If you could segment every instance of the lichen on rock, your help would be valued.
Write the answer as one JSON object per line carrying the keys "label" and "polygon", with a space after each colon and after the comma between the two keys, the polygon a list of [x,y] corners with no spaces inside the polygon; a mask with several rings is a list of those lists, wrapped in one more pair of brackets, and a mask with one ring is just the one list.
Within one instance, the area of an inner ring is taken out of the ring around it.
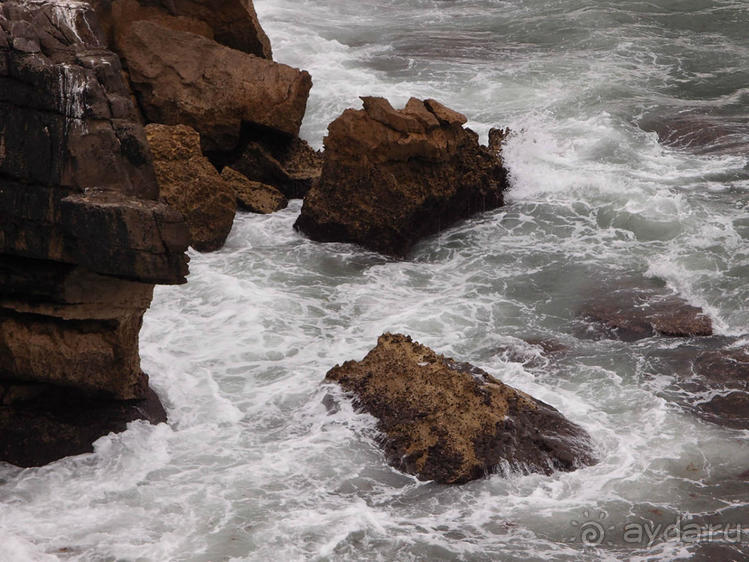
{"label": "lichen on rock", "polygon": [[378,427],[383,433],[382,445],[388,460],[395,468],[427,480],[448,484],[460,484],[497,472],[538,472],[549,474],[556,470],[569,471],[595,463],[590,436],[580,427],[569,421],[553,407],[505,384],[484,371],[467,363],[459,363],[413,341],[410,337],[398,334],[383,334],[376,345],[362,361],[349,361],[330,370],[326,376],[326,381],[339,383],[344,390],[352,393],[356,407],[378,418]]}

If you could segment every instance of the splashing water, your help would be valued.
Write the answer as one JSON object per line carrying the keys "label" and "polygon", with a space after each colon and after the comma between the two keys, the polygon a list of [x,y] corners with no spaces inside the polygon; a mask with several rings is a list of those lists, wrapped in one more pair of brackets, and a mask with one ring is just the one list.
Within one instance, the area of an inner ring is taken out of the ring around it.
{"label": "splashing water", "polygon": [[[256,7],[279,61],[308,69],[315,80],[302,136],[321,147],[327,124],[361,95],[382,95],[401,105],[411,96],[433,97],[468,115],[483,139],[492,125],[510,126],[515,132],[504,152],[513,183],[507,207],[475,217],[420,243],[406,261],[393,261],[349,245],[311,243],[291,229],[302,202],[270,216],[239,215],[225,249],[212,254],[192,254],[190,284],[158,289],[141,337],[143,364],[169,411],[170,426],[133,423],[127,432],[98,440],[95,453],[28,470],[0,467],[0,557],[15,560],[299,560],[401,559],[530,560],[669,559],[711,555],[711,548],[747,548],[703,535],[696,541],[662,531],[676,521],[749,526],[749,490],[742,475],[749,467],[748,433],[702,422],[662,392],[680,373],[653,371],[648,357],[675,345],[674,340],[653,338],[633,344],[577,339],[575,310],[590,282],[655,278],[709,313],[721,337],[749,333],[749,173],[746,153],[704,150],[697,153],[658,143],[658,128],[686,110],[721,116],[725,123],[743,124],[749,102],[748,4],[740,0],[639,2],[432,0],[349,2],[341,0],[256,0]],[[456,488],[419,482],[388,467],[375,443],[375,420],[355,413],[336,388],[320,385],[325,372],[338,362],[363,357],[385,330],[405,332],[442,353],[471,362],[553,406],[593,435],[601,463],[570,474],[496,476]],[[560,360],[543,356],[524,339],[555,340],[570,349]],[[341,409],[331,415],[321,402],[329,392],[340,398]],[[624,534],[628,525],[649,531],[641,540]]]}

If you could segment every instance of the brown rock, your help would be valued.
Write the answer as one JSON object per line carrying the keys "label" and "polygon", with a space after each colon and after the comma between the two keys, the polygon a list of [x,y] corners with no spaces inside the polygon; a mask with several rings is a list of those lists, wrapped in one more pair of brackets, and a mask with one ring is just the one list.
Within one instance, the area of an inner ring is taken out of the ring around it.
{"label": "brown rock", "polygon": [[580,307],[579,312],[590,324],[597,336],[626,341],[633,341],[658,335],[677,337],[708,336],[712,334],[712,322],[702,309],[693,306],[664,288],[646,283],[639,287],[627,282],[623,282],[618,285],[602,287],[590,292],[586,302]]}
{"label": "brown rock", "polygon": [[91,450],[92,442],[109,431],[124,431],[127,422],[140,419],[163,422],[166,416],[139,365],[138,336],[143,314],[150,304],[154,282],[183,283],[187,272],[187,227],[180,213],[158,201],[158,188],[148,145],[117,56],[106,48],[96,15],[87,2],[28,2],[0,1],[0,460],[28,466]]}
{"label": "brown rock", "polygon": [[260,141],[250,141],[237,158],[229,160],[231,167],[251,180],[273,186],[288,198],[303,198],[319,179],[322,167],[322,154],[314,150],[303,140],[296,137],[289,139],[269,139],[267,136]]}
{"label": "brown rock", "polygon": [[157,395],[149,388],[144,398],[136,400],[118,401],[94,397],[75,391],[39,384],[32,385],[4,384],[0,381],[0,460],[22,467],[40,466],[64,457],[92,452],[94,441],[112,432],[123,432],[131,421],[143,419],[155,424],[166,422],[166,413]]}
{"label": "brown rock", "polygon": [[106,17],[111,26],[112,43],[113,49],[118,50],[123,37],[133,22],[147,20],[166,28],[193,33],[214,40],[214,31],[210,24],[204,20],[187,16],[178,12],[171,12],[159,3],[151,5],[134,0],[115,0],[110,7],[111,13]]}
{"label": "brown rock", "polygon": [[242,122],[265,127],[289,136],[297,136],[304,114],[311,81],[309,73],[225,47],[196,34],[163,27],[151,21],[135,21],[125,32],[120,43],[121,53],[128,67],[131,83],[138,97],[142,111],[148,121],[173,125],[188,124],[200,133],[206,150],[232,150],[239,144]]}
{"label": "brown rock", "polygon": [[206,252],[216,250],[222,247],[232,227],[237,206],[235,194],[222,178],[207,158],[202,155],[200,147],[200,136],[195,130],[183,125],[172,126],[152,124],[146,127],[146,132],[154,158],[154,166],[158,180],[162,199],[179,210],[185,218],[190,232],[191,244],[196,250]]}
{"label": "brown rock", "polygon": [[497,471],[517,470],[550,474],[553,470],[569,471],[594,463],[589,437],[583,429],[567,420],[554,408],[504,384],[487,373],[466,363],[457,363],[402,335],[385,334],[379,338],[377,346],[360,362],[350,361],[329,370],[325,380],[338,382],[345,390],[353,393],[356,406],[379,419],[378,427],[384,433],[383,446],[389,462],[398,469],[425,479],[447,484],[463,483]]}
{"label": "brown rock", "polygon": [[238,207],[243,210],[261,214],[269,214],[288,207],[288,201],[285,196],[273,187],[259,182],[254,182],[248,179],[243,175],[227,167],[222,170],[221,176],[226,183],[231,187],[236,195]]}
{"label": "brown rock", "polygon": [[347,110],[331,124],[325,142],[323,171],[319,183],[311,189],[295,227],[315,240],[353,242],[386,254],[403,256],[420,237],[435,233],[460,219],[503,204],[503,191],[508,186],[506,173],[499,158],[487,148],[479,145],[477,135],[461,126],[466,117],[446,108],[434,100],[420,101],[412,98],[403,110],[395,110],[383,98],[363,98],[364,110]]}
{"label": "brown rock", "polygon": [[[270,41],[260,25],[251,0],[89,0],[101,21],[111,47],[115,47],[115,39],[123,33],[132,22],[144,20],[154,21],[166,27],[175,27],[209,37],[224,45],[262,58],[271,59],[272,55]],[[186,27],[176,20],[196,22]]]}

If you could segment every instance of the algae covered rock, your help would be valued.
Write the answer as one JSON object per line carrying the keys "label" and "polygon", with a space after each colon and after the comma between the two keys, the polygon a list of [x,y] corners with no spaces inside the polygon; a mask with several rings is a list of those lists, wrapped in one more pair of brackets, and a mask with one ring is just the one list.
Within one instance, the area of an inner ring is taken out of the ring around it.
{"label": "algae covered rock", "polygon": [[355,406],[379,419],[378,427],[383,433],[383,448],[390,464],[398,469],[425,479],[447,484],[465,483],[494,472],[537,472],[549,474],[556,470],[569,471],[595,463],[590,436],[580,427],[569,421],[553,407],[507,385],[482,370],[467,363],[459,363],[415,342],[408,335],[384,334],[379,338],[377,346],[361,361],[349,361],[330,370],[325,377],[327,381],[339,383],[344,390],[353,393]]}

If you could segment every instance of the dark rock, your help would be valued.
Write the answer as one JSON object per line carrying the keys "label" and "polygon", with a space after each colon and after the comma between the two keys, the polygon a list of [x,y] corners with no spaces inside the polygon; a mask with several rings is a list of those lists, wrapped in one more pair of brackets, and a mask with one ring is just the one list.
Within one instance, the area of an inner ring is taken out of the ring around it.
{"label": "dark rock", "polygon": [[180,211],[185,218],[190,232],[190,243],[195,249],[205,252],[216,250],[222,247],[231,230],[237,207],[236,196],[233,190],[222,178],[209,160],[202,155],[199,134],[189,127],[182,125],[172,126],[152,124],[145,128],[154,158],[154,165],[159,184],[161,198],[166,202]]}
{"label": "dark rock", "polygon": [[187,227],[180,213],[157,200],[158,189],[148,146],[117,56],[106,49],[95,13],[86,2],[0,2],[0,460],[28,466],[91,450],[92,441],[111,431],[122,431],[131,419],[165,420],[165,415],[139,365],[138,338],[143,314],[151,302],[153,283],[183,283],[187,272]]}
{"label": "dark rock", "polygon": [[353,242],[385,254],[403,256],[416,241],[475,213],[503,205],[503,192],[508,186],[506,172],[496,154],[479,144],[477,135],[462,126],[466,118],[433,100],[420,101],[412,98],[403,110],[396,110],[383,98],[364,98],[364,110],[347,110],[329,126],[329,133],[325,140],[324,163],[320,180],[309,192],[295,227],[315,240]]}
{"label": "dark rock", "polygon": [[289,136],[297,136],[305,110],[308,94],[312,84],[308,73],[226,47],[199,35],[161,26],[151,20],[134,21],[122,37],[119,48],[128,68],[131,85],[135,91],[144,115],[148,121],[172,125],[182,124],[190,126],[200,133],[206,150],[232,150],[239,144],[242,122],[260,125]]}
{"label": "dark rock", "polygon": [[749,348],[746,344],[721,337],[713,337],[694,342],[687,342],[676,347],[650,352],[645,372],[648,376],[672,376],[672,382],[665,387],[659,382],[660,392],[667,398],[674,401],[707,421],[726,427],[738,429],[749,429]]}
{"label": "dark rock", "polygon": [[[183,283],[187,270],[184,248],[187,241],[185,225],[178,214],[157,202],[158,189],[143,128],[131,117],[135,115],[117,56],[101,47],[95,15],[86,4],[5,2],[0,5],[0,16],[12,22],[23,36],[54,37],[55,41],[43,40],[44,52],[31,53],[0,47],[0,59],[8,62],[0,70],[0,253],[79,264],[93,271],[151,282]],[[112,115],[109,99],[119,99],[118,118]]]}
{"label": "dark rock", "polygon": [[166,422],[166,413],[157,395],[149,388],[143,398],[136,400],[118,401],[94,397],[74,390],[61,389],[50,385],[30,385],[8,384],[0,382],[0,460],[23,467],[41,466],[67,456],[93,452],[93,442],[105,434],[123,432],[131,421],[144,420],[154,424]]}
{"label": "dark rock", "polygon": [[712,322],[702,309],[693,306],[664,288],[652,283],[644,283],[641,287],[633,283],[623,282],[591,289],[588,293],[586,300],[579,308],[578,313],[588,321],[595,336],[631,342],[658,335],[676,337],[708,336],[712,334]]}
{"label": "dark rock", "polygon": [[257,140],[248,142],[239,155],[226,160],[232,168],[251,180],[273,186],[289,198],[303,198],[312,186],[319,180],[322,168],[322,154],[314,150],[304,141],[298,137],[286,138],[270,135],[266,135]]}
{"label": "dark rock", "polygon": [[663,113],[648,115],[643,118],[639,124],[642,129],[649,132],[657,132],[660,143],[674,148],[686,150],[700,154],[736,154],[743,155],[749,153],[749,143],[747,139],[746,132],[749,125],[749,118],[735,115],[722,115],[717,111],[709,111],[689,109],[671,113]]}
{"label": "dark rock", "polygon": [[379,338],[377,346],[360,362],[349,361],[330,370],[325,380],[336,382],[354,395],[355,406],[378,418],[378,427],[383,433],[383,446],[389,462],[398,469],[416,475],[422,479],[448,484],[464,483],[498,471],[516,470],[549,474],[556,470],[570,471],[594,463],[590,437],[583,429],[567,420],[554,408],[504,384],[487,373],[467,363],[457,363],[402,335],[385,334]]}
{"label": "dark rock", "polygon": [[284,195],[273,187],[259,182],[255,182],[248,179],[243,175],[228,167],[226,167],[222,170],[221,177],[236,194],[237,204],[241,210],[262,214],[269,214],[288,207],[288,201]]}

